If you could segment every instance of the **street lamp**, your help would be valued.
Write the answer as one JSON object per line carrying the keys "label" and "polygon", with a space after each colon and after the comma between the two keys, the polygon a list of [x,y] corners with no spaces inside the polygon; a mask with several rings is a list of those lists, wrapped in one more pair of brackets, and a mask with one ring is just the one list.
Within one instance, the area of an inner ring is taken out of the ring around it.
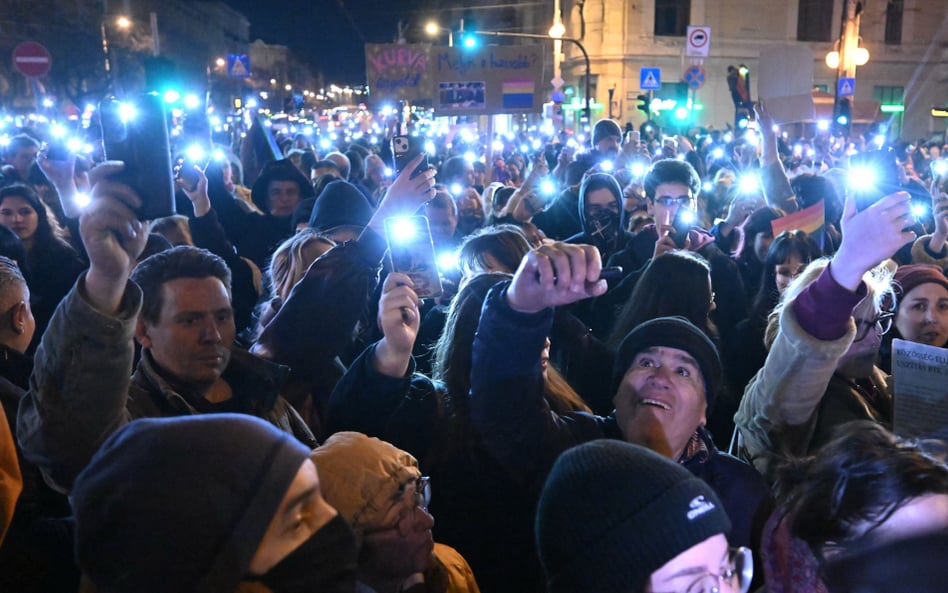
{"label": "street lamp", "polygon": [[[583,111],[588,125],[592,126],[591,115],[590,80],[591,76],[591,66],[589,57],[585,48],[579,40],[571,37],[555,36],[554,33],[559,33],[561,36],[565,31],[565,27],[560,28],[555,25],[550,30],[549,35],[522,33],[499,32],[487,31],[473,31],[475,35],[502,37],[510,37],[554,40],[571,42],[580,50],[584,58],[585,72],[585,99]],[[562,22],[557,24],[562,26]]]}
{"label": "street lamp", "polygon": [[428,21],[425,25],[424,29],[427,35],[434,37],[443,32],[448,32],[448,43],[449,47],[453,47],[453,31],[450,29],[442,27],[435,21]]}

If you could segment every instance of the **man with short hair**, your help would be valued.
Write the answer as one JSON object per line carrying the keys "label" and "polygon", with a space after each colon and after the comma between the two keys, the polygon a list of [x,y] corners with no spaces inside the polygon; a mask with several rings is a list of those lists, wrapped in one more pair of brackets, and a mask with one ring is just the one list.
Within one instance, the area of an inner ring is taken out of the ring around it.
{"label": "man with short hair", "polygon": [[585,413],[556,414],[544,403],[541,354],[551,330],[555,308],[603,294],[607,283],[600,279],[601,259],[593,246],[556,243],[531,251],[522,262],[512,281],[496,284],[486,297],[473,347],[471,382],[471,417],[485,447],[510,471],[537,493],[558,454],[582,442],[602,438],[621,439],[647,447],[675,461],[706,482],[716,491],[733,521],[732,544],[753,546],[769,510],[769,492],[760,475],[749,465],[716,449],[705,427],[706,415],[721,382],[722,367],[715,344],[698,328],[682,317],[655,318],[634,328],[621,343],[614,362],[612,388],[615,411],[606,418]]}
{"label": "man with short hair", "polygon": [[[317,442],[298,414],[279,394],[287,369],[233,348],[236,331],[231,300],[230,271],[223,260],[207,251],[183,245],[145,259],[131,272],[148,239],[148,225],[137,220],[132,209],[141,201],[129,188],[103,178],[115,168],[108,166],[94,169],[93,201],[81,217],[80,230],[91,264],[56,311],[37,352],[30,390],[21,402],[17,432],[27,459],[38,465],[50,482],[67,492],[99,446],[109,435],[135,418],[177,416],[224,412],[243,413],[263,418],[312,448]],[[132,337],[142,345],[142,357],[134,374],[129,378],[134,352]]]}
{"label": "man with short hair", "polygon": [[337,151],[333,151],[325,155],[324,159],[336,164],[342,180],[349,180],[351,167],[350,160],[345,154]]}
{"label": "man with short hair", "polygon": [[4,157],[7,164],[2,167],[2,179],[0,179],[0,185],[9,185],[15,183],[28,183],[30,166],[35,162],[40,148],[39,141],[26,134],[17,134],[11,138],[4,151]]}
{"label": "man with short hair", "polygon": [[[627,247],[608,259],[608,266],[621,266],[627,275],[641,269],[653,258],[673,249],[683,249],[701,254],[710,263],[712,288],[716,296],[717,307],[711,312],[711,318],[724,337],[746,316],[747,301],[737,264],[718,247],[713,236],[697,225],[697,196],[700,190],[700,177],[689,163],[675,159],[665,159],[655,162],[647,173],[643,182],[646,195],[648,212],[655,222],[644,227],[628,242]],[[686,234],[675,233],[675,219],[686,210],[692,221],[684,223],[688,230]],[[633,283],[626,283],[630,292]]]}

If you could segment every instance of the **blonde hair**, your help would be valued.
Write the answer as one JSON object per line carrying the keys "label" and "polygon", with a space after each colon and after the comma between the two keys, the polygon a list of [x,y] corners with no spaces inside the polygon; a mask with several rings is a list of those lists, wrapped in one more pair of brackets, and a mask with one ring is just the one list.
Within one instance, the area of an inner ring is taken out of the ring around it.
{"label": "blonde hair", "polygon": [[315,242],[325,243],[329,248],[335,246],[335,242],[311,228],[305,228],[279,245],[272,255],[268,273],[270,277],[272,296],[278,298],[284,303],[295,284],[304,276],[312,261],[307,261],[302,252],[305,247]]}
{"label": "blonde hair", "polygon": [[[863,280],[867,285],[868,293],[853,311],[853,316],[861,318],[873,318],[882,310],[883,303],[888,299],[893,298],[891,283],[895,268],[891,261],[887,260],[863,274]],[[824,257],[812,261],[801,274],[788,285],[777,304],[769,315],[764,338],[764,345],[769,350],[775,340],[779,330],[779,321],[782,311],[803,292],[804,288],[814,282],[829,264],[832,259]]]}

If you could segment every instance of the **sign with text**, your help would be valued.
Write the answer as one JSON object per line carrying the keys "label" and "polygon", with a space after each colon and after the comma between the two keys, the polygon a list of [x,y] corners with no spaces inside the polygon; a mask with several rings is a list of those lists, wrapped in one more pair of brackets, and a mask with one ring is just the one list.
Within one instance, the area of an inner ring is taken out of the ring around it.
{"label": "sign with text", "polygon": [[373,99],[416,101],[430,99],[432,86],[429,74],[429,56],[430,46],[421,44],[366,44],[366,65],[368,85]]}
{"label": "sign with text", "polygon": [[815,116],[815,108],[812,95],[813,83],[813,51],[808,47],[781,45],[763,48],[760,53],[758,82],[757,86],[759,98],[778,124],[813,120]]}
{"label": "sign with text", "polygon": [[431,77],[433,106],[437,115],[479,115],[513,113],[540,113],[545,99],[546,89],[541,80],[543,65],[543,55],[541,46],[489,46],[474,50],[452,47],[433,47],[430,51],[429,73]]}
{"label": "sign with text", "polygon": [[948,378],[948,349],[941,348],[893,338],[892,345],[892,368],[894,380],[894,432],[904,437],[926,437],[940,434],[944,437],[948,426],[948,390],[945,383]]}

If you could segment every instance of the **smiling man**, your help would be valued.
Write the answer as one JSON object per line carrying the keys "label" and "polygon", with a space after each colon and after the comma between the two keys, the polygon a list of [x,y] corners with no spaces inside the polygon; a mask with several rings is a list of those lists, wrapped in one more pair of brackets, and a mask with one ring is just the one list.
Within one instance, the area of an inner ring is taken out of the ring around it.
{"label": "smiling man", "polygon": [[760,475],[749,465],[717,450],[705,428],[707,408],[721,381],[722,366],[715,345],[701,330],[680,316],[659,318],[640,324],[627,335],[619,347],[613,367],[613,414],[605,417],[582,413],[556,414],[544,403],[539,355],[551,331],[555,308],[603,293],[606,281],[598,280],[601,269],[600,255],[593,246],[553,243],[528,253],[511,282],[497,284],[487,296],[473,347],[471,415],[487,449],[514,474],[521,476],[536,493],[559,454],[576,445],[593,439],[612,438],[643,445],[679,463],[714,489],[734,524],[728,538],[733,544],[753,547],[769,508],[769,492]]}

